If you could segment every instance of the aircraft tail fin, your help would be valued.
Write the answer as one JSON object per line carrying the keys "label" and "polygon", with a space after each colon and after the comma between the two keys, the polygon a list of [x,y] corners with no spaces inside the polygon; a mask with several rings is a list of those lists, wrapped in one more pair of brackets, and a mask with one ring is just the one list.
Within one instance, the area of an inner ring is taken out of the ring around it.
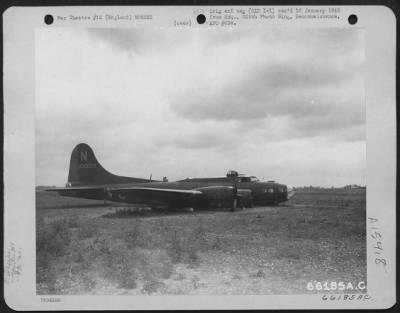
{"label": "aircraft tail fin", "polygon": [[80,143],[72,150],[71,156],[67,186],[81,186],[90,185],[113,184],[133,183],[150,182],[150,180],[146,179],[114,175],[103,168],[96,158],[94,153],[91,147],[84,143]]}

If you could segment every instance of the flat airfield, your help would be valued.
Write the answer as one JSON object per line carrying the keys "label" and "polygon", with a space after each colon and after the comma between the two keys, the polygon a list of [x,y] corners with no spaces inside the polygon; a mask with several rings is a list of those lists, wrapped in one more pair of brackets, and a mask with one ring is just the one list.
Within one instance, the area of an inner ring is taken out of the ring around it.
{"label": "flat airfield", "polygon": [[366,283],[366,189],[329,189],[307,188],[296,190],[296,196],[286,203],[277,206],[259,207],[232,212],[220,210],[216,211],[180,212],[152,212],[125,204],[110,203],[105,204],[101,201],[62,197],[53,192],[36,192],[37,274],[37,294],[99,295],[148,294],[246,294],[250,295],[275,294],[305,294],[319,291],[309,291],[306,287],[308,282],[350,282],[355,285],[362,281]]}

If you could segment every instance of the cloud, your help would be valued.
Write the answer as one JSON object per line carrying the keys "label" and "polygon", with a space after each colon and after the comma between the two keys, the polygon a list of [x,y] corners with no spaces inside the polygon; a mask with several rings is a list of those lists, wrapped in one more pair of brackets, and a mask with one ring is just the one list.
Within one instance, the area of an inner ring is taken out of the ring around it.
{"label": "cloud", "polygon": [[270,178],[293,184],[320,184],[363,183],[365,179],[365,110],[363,78],[363,32],[359,29],[273,29],[209,30],[205,29],[189,30],[129,28],[123,29],[79,29],[45,28],[36,31],[36,163],[38,183],[63,185],[66,179],[71,151],[76,144],[85,142],[92,146],[99,160],[106,169],[121,175],[160,178],[165,175],[172,180],[191,176],[224,175],[228,169]]}
{"label": "cloud", "polygon": [[88,28],[87,32],[91,38],[95,40],[104,42],[123,50],[132,50],[142,52],[144,52],[151,48],[156,46],[157,41],[163,40],[164,37],[161,34],[149,31],[144,32],[140,29],[132,28],[127,29],[113,28]]}
{"label": "cloud", "polygon": [[178,147],[188,149],[195,149],[214,148],[223,146],[228,145],[232,140],[214,133],[199,133],[192,137],[187,136],[180,138],[174,139],[174,144]]}
{"label": "cloud", "polygon": [[[247,40],[248,46],[252,42],[259,55],[257,59],[251,52],[248,58],[241,56],[236,58],[231,56],[226,72],[232,72],[228,77],[220,75],[216,71],[214,77],[207,75],[198,76],[195,83],[184,91],[171,96],[170,107],[178,116],[195,122],[201,120],[238,121],[240,123],[265,119],[269,117],[288,117],[288,135],[299,134],[303,136],[316,136],[325,130],[328,135],[334,131],[365,124],[365,107],[362,68],[363,60],[362,35],[359,31],[327,30],[286,32],[283,39],[273,35],[266,38],[251,36],[245,39],[239,37],[239,41]],[[215,63],[204,61],[204,72]],[[229,46],[225,52],[227,56],[234,47]],[[234,46],[238,42],[227,40]],[[226,64],[222,63],[218,68],[221,69]],[[298,48],[290,51],[292,46]],[[207,54],[213,56],[213,51]],[[284,42],[285,49],[281,48]]]}
{"label": "cloud", "polygon": [[[177,30],[179,37],[169,32],[162,31],[158,28],[139,27],[137,28],[88,28],[87,33],[92,40],[104,43],[116,49],[133,54],[144,55],[153,54],[164,53],[165,49],[170,50],[174,48],[174,44],[179,45],[185,41],[190,40],[191,36],[190,32],[188,30],[184,29]],[[163,46],[163,50],[159,48]]]}
{"label": "cloud", "polygon": [[236,144],[237,136],[237,124],[233,122],[227,122],[222,124],[214,121],[202,121],[198,123],[194,123],[186,121],[182,121],[181,124],[175,129],[171,129],[166,123],[166,130],[163,136],[155,139],[155,143],[160,147],[165,147],[170,146],[178,149],[182,149],[186,150],[191,149],[197,150],[210,149],[229,149]]}
{"label": "cloud", "polygon": [[[172,101],[171,106],[176,113],[188,119],[212,119],[229,120],[256,119],[263,118],[271,114],[280,115],[291,115],[296,116],[308,113],[321,115],[347,105],[351,108],[353,101],[362,102],[363,98],[362,94],[353,94],[353,89],[359,87],[347,77],[338,82],[339,77],[335,77],[330,81],[326,78],[321,78],[317,75],[304,81],[298,78],[299,83],[294,83],[296,75],[300,74],[291,69],[285,70],[286,76],[294,76],[291,78],[273,81],[277,74],[265,67],[265,77],[257,74],[247,76],[246,79],[237,78],[238,81],[232,81],[220,89],[207,88],[208,82],[192,90],[188,90],[186,94],[180,95]],[[319,82],[311,85],[311,79]],[[305,84],[313,87],[301,87]],[[279,76],[285,76],[282,71]]]}

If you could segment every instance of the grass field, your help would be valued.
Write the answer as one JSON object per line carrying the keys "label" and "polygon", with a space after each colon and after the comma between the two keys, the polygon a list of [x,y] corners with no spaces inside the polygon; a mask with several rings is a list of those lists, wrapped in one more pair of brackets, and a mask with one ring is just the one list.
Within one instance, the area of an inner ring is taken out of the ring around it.
{"label": "grass field", "polygon": [[366,204],[365,189],[346,190],[324,189],[320,190],[298,190],[297,195],[284,205],[272,207],[259,207],[236,212],[193,212],[156,214],[150,213],[130,213],[121,203],[119,208],[112,204],[104,205],[103,202],[61,197],[53,193],[37,192],[37,294],[246,294],[300,294],[311,293],[305,288],[308,282],[338,281],[357,283],[366,280],[365,214]]}

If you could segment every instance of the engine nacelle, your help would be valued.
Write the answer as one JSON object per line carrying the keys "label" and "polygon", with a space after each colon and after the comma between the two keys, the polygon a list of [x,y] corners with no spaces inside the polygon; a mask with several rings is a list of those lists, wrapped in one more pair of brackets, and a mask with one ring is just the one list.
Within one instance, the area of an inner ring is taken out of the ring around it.
{"label": "engine nacelle", "polygon": [[202,192],[202,201],[201,206],[205,208],[231,208],[234,206],[234,202],[236,198],[235,192],[233,186],[209,186],[207,187],[202,187],[195,189]]}
{"label": "engine nacelle", "polygon": [[252,195],[252,191],[249,189],[238,189],[238,192],[237,190],[239,201],[238,206],[242,206],[248,208],[254,207],[253,206]]}

